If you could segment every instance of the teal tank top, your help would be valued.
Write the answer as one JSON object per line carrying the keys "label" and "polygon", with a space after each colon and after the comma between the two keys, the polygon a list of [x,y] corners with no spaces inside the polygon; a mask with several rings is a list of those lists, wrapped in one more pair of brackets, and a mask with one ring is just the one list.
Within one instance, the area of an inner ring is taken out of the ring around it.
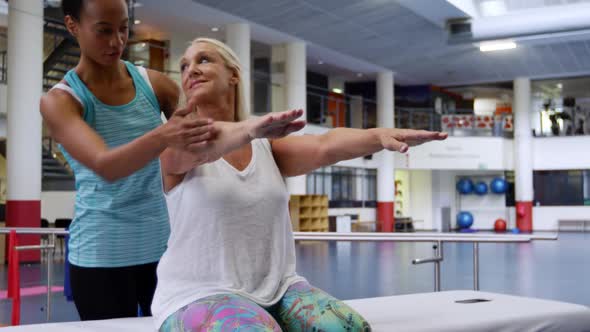
{"label": "teal tank top", "polygon": [[[144,264],[158,261],[165,250],[170,231],[167,210],[163,190],[159,158],[154,159],[137,172],[125,178],[109,183],[73,158],[61,145],[60,149],[74,172],[75,178],[76,193],[74,218],[69,229],[69,262],[77,266],[86,267],[118,267]],[[84,111],[83,120],[98,133],[111,149],[128,143],[152,130],[162,124],[159,104],[151,88],[133,64],[125,62],[126,67],[133,80],[136,94],[134,99],[126,105],[114,106],[106,105],[96,98],[80,79],[74,70],[70,70],[65,77],[67,83],[81,100]]]}

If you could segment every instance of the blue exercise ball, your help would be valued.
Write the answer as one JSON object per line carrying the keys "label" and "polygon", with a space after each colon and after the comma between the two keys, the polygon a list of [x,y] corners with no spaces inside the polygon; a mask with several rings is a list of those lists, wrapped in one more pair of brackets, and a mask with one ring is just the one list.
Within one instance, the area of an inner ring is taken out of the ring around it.
{"label": "blue exercise ball", "polygon": [[473,192],[474,187],[473,182],[469,179],[465,179],[465,178],[458,181],[456,187],[458,192],[462,194],[469,194],[472,192]]}
{"label": "blue exercise ball", "polygon": [[490,184],[490,188],[492,192],[498,194],[502,194],[506,192],[507,190],[508,185],[506,181],[502,178],[496,177],[498,178],[494,178]]}
{"label": "blue exercise ball", "polygon": [[465,229],[471,227],[474,221],[473,215],[470,212],[462,211],[457,214],[457,226],[461,229]]}
{"label": "blue exercise ball", "polygon": [[488,190],[488,186],[485,182],[481,181],[479,182],[477,182],[474,187],[474,192],[478,195],[483,195],[487,194]]}

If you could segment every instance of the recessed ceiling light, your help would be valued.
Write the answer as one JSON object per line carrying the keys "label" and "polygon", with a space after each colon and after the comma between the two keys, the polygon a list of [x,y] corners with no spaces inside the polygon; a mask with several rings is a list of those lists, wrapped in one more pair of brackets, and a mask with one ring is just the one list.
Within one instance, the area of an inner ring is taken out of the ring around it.
{"label": "recessed ceiling light", "polygon": [[507,10],[505,2],[502,0],[486,0],[480,2],[480,9],[484,17],[485,16],[500,16],[506,14]]}
{"label": "recessed ceiling light", "polygon": [[481,52],[488,52],[504,50],[514,49],[518,46],[515,42],[511,41],[493,41],[491,42],[484,42],[480,43],[479,47]]}
{"label": "recessed ceiling light", "polygon": [[219,31],[219,27],[212,27],[211,30],[213,32],[218,32]]}

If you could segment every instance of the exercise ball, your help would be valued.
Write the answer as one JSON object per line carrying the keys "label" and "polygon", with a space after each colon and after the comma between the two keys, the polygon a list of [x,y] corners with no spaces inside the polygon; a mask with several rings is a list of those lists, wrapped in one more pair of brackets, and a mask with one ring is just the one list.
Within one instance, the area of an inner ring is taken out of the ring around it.
{"label": "exercise ball", "polygon": [[496,220],[494,224],[494,230],[497,232],[505,232],[507,228],[507,224],[505,220],[500,218]]}
{"label": "exercise ball", "polygon": [[462,179],[458,181],[456,187],[457,187],[457,191],[462,194],[470,194],[473,190],[473,186],[474,188],[473,182],[469,179]]}
{"label": "exercise ball", "polygon": [[477,182],[474,187],[474,191],[476,194],[481,196],[487,194],[488,190],[488,186],[485,182],[481,181],[479,182]]}
{"label": "exercise ball", "polygon": [[474,221],[473,215],[470,212],[462,211],[457,214],[457,226],[461,229],[465,229],[471,227]]}
{"label": "exercise ball", "polygon": [[506,192],[508,184],[503,178],[496,177],[498,178],[494,178],[490,184],[490,188],[492,192],[498,194],[502,194]]}

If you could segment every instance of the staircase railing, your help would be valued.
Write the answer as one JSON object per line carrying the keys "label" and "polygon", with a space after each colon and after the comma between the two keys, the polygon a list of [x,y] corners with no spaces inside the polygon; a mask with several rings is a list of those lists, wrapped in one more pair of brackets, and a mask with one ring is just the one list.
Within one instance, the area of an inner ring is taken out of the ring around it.
{"label": "staircase railing", "polygon": [[0,51],[0,83],[4,83],[4,85],[7,81],[7,62],[6,64],[7,58],[7,51]]}
{"label": "staircase railing", "polygon": [[43,153],[51,155],[54,159],[60,163],[72,176],[73,172],[65,157],[61,151],[58,147],[56,142],[53,138],[49,137],[43,137],[42,144]]}

